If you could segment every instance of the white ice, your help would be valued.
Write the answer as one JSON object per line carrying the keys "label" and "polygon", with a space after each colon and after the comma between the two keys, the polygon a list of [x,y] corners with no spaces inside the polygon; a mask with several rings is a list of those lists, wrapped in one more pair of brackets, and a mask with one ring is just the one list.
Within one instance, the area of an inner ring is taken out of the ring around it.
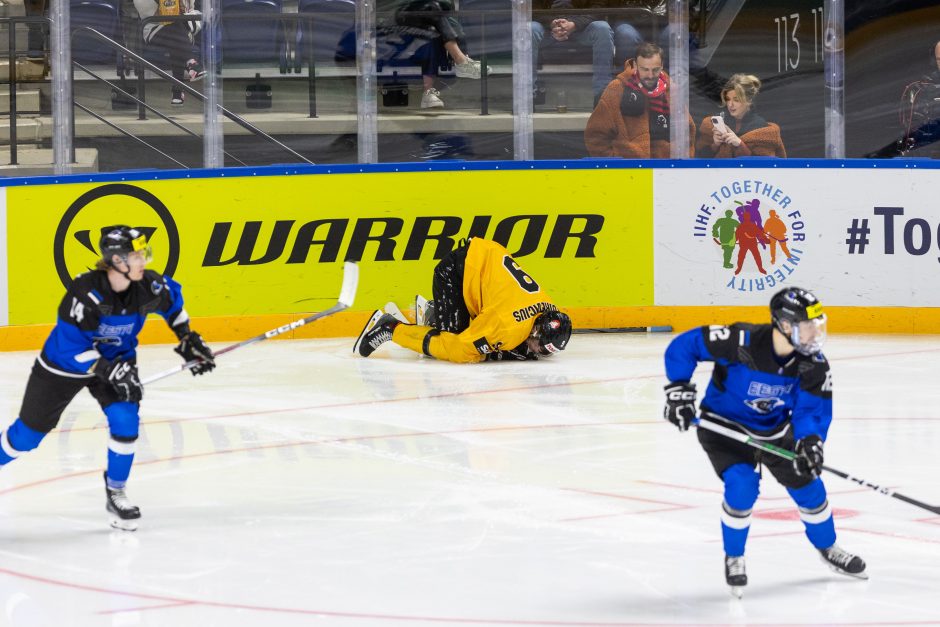
{"label": "white ice", "polygon": [[[247,626],[684,625],[940,625],[940,517],[834,476],[825,477],[842,546],[867,560],[871,579],[861,582],[828,571],[809,544],[785,491],[765,476],[747,550],[749,585],[742,600],[733,599],[724,583],[719,524],[721,485],[692,433],[681,434],[662,419],[663,350],[671,335],[576,335],[564,355],[540,362],[451,366],[387,345],[368,360],[352,356],[352,339],[260,342],[223,356],[216,371],[196,379],[184,373],[149,386],[143,406],[143,428],[128,493],[144,514],[137,533],[112,531],[108,526],[102,482],[108,436],[103,414],[83,391],[39,448],[0,470],[0,625],[15,627]],[[826,451],[828,464],[934,505],[940,504],[939,337],[836,337],[826,346],[834,371],[836,414]],[[15,418],[35,352],[0,354],[3,414]],[[144,377],[175,364],[179,358],[166,346],[147,346],[139,352]],[[711,369],[703,365],[696,377],[702,389]]]}

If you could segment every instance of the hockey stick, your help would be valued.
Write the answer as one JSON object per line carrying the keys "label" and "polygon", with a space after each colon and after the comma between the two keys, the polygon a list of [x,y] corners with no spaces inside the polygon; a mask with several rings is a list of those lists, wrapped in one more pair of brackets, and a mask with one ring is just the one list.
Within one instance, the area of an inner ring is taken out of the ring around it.
{"label": "hockey stick", "polygon": [[[692,421],[696,426],[746,444],[752,447],[778,456],[791,462],[797,457],[795,453],[789,450],[755,439],[744,433],[698,417]],[[894,491],[887,487],[878,485],[823,464],[822,469],[842,478],[873,490],[881,494],[894,498],[936,514],[940,515],[940,506],[933,506]]]}
{"label": "hockey stick", "polygon": [[673,327],[669,325],[660,325],[658,326],[648,326],[642,327],[638,326],[632,327],[584,328],[573,329],[572,334],[602,333],[669,333],[673,332]]}
{"label": "hockey stick", "polygon": [[[338,302],[328,309],[323,311],[268,331],[262,334],[220,349],[213,353],[216,357],[253,343],[259,342],[282,334],[349,308],[353,304],[358,286],[359,270],[357,263],[345,262],[344,267],[343,281]],[[155,374],[141,382],[144,386],[169,376],[192,368],[203,361],[196,359]]]}

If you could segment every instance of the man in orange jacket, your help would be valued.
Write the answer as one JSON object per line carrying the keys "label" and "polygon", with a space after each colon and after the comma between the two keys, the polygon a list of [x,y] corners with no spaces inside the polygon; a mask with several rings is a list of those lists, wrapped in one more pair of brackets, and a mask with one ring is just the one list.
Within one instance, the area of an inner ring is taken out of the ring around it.
{"label": "man in orange jacket", "polygon": [[[643,43],[637,48],[636,57],[626,60],[624,71],[617,75],[604,91],[585,128],[584,139],[587,151],[591,157],[616,157],[642,159],[670,158],[670,124],[673,123],[670,104],[670,79],[663,69],[663,56],[661,47],[651,43]],[[695,136],[695,124],[689,115],[687,119],[690,141],[689,156],[694,156],[693,144]]]}

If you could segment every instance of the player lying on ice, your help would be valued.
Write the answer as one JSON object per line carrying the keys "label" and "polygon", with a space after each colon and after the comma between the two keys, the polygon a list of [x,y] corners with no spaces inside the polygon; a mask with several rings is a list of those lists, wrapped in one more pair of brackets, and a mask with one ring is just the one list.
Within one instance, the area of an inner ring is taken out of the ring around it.
{"label": "player lying on ice", "polygon": [[793,286],[776,293],[770,302],[771,324],[736,323],[730,326],[708,326],[690,330],[674,338],[664,354],[667,378],[665,418],[685,432],[696,417],[696,387],[690,380],[698,362],[715,362],[712,378],[699,408],[702,420],[711,420],[760,440],[797,453],[792,463],[703,428],[697,430],[698,439],[724,486],[721,523],[725,556],[725,578],[737,597],[747,583],[744,556],[752,509],[758,497],[760,478],[757,464],[762,464],[786,490],[798,507],[807,537],[833,571],[866,579],[864,560],[838,547],[832,512],[820,473],[823,463],[823,445],[832,417],[832,385],[829,364],[821,351],[826,335],[826,316],[814,294]]}
{"label": "player lying on ice", "polygon": [[189,329],[189,317],[183,306],[181,286],[172,279],[144,268],[151,258],[151,250],[145,234],[134,228],[121,225],[103,228],[100,243],[102,255],[94,270],[77,276],[68,289],[58,309],[57,322],[32,368],[19,416],[0,436],[0,465],[5,465],[26,452],[35,449],[46,435],[55,428],[65,408],[83,388],[87,388],[107,416],[110,433],[105,474],[106,506],[113,527],[135,531],[140,517],[140,509],[131,504],[124,492],[134,458],[139,426],[139,409],[144,391],[138,375],[136,360],[137,337],[149,313],[157,313],[165,319],[180,341],[174,350],[187,361],[202,360],[191,369],[194,375],[210,371],[214,367],[213,354],[198,333]]}
{"label": "player lying on ice", "polygon": [[433,287],[434,300],[423,307],[420,296],[417,308],[418,325],[407,324],[390,313],[376,310],[354,345],[354,351],[366,358],[383,344],[390,341],[419,353],[451,362],[466,363],[505,359],[535,359],[565,350],[572,330],[570,318],[558,310],[537,282],[521,269],[505,248],[495,242],[478,238],[463,241],[440,261],[434,270]]}

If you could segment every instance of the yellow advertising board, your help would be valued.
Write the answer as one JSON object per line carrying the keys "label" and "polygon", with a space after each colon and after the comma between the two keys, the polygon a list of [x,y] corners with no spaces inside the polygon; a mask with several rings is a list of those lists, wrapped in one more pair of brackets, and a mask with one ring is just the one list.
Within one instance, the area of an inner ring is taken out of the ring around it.
{"label": "yellow advertising board", "polygon": [[7,190],[9,325],[50,324],[69,278],[92,267],[98,255],[97,244],[102,226],[125,223],[150,233],[154,254],[153,269],[170,274],[183,284],[189,314],[223,320],[324,310],[337,301],[344,259],[361,261],[361,278],[355,309],[367,312],[393,299],[405,308],[417,292],[430,296],[432,268],[460,237],[479,236],[501,241],[562,307],[571,311],[653,305],[652,171],[620,168],[616,170],[569,170],[397,172],[187,179],[13,187]]}

